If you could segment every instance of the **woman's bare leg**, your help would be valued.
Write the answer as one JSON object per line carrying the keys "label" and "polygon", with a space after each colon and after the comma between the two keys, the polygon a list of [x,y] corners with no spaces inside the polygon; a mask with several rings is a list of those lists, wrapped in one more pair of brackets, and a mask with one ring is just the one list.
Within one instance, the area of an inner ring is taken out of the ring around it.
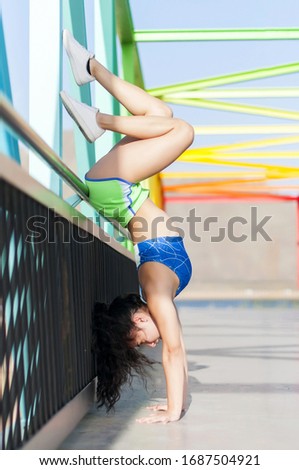
{"label": "woman's bare leg", "polygon": [[172,110],[162,101],[152,96],[137,86],[128,82],[113,74],[95,59],[91,59],[89,64],[91,73],[100,84],[126,108],[132,115],[150,115],[172,117]]}
{"label": "woman's bare leg", "polygon": [[172,118],[172,113],[169,107],[160,100],[150,95],[140,88],[125,81],[111,73],[95,59],[90,60],[90,70],[92,74],[100,84],[120,102],[124,105],[133,116],[113,116],[98,112],[97,117],[98,124],[101,128],[127,135],[123,140],[114,147],[92,167],[88,173],[88,177],[95,178],[118,177],[134,182],[143,180],[159,172],[176,160],[183,151],[191,145],[194,135],[193,128],[182,120]]}
{"label": "woman's bare leg", "polygon": [[162,116],[143,115],[125,116],[117,116],[105,114],[98,112],[96,116],[97,122],[102,129],[109,130],[132,137],[136,139],[146,139],[163,136],[174,129],[177,125],[179,120]]}
{"label": "woman's bare leg", "polygon": [[[177,119],[170,119],[171,125],[167,122],[163,123],[162,129],[156,129],[156,124],[153,120],[164,119],[168,122],[168,118],[157,117],[153,116],[140,116],[139,120],[144,119],[139,128],[138,126],[132,131],[132,135],[142,134],[147,136],[146,138],[126,137],[114,147],[92,167],[87,176],[95,179],[100,178],[117,177],[125,179],[132,182],[138,182],[148,178],[160,172],[176,160],[191,144],[193,140],[194,132],[192,127],[184,121]],[[112,128],[120,132],[123,127],[114,125]],[[146,122],[148,120],[153,124],[152,128],[148,129]],[[135,115],[130,117],[120,117],[117,119],[134,119]],[[130,123],[125,122],[125,127],[131,127]],[[150,134],[156,134],[156,136],[150,137]]]}

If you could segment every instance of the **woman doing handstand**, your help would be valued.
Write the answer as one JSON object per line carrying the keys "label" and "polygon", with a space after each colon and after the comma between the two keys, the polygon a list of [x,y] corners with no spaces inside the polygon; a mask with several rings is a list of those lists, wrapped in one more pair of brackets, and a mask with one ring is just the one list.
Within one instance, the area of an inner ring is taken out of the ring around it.
{"label": "woman doing handstand", "polygon": [[191,144],[194,138],[193,127],[181,119],[173,118],[172,111],[166,104],[137,87],[112,74],[72,37],[68,31],[64,31],[63,39],[76,82],[80,85],[96,80],[128,110],[131,116],[115,116],[102,113],[97,109],[75,101],[63,91],[61,97],[64,105],[87,139],[92,143],[107,129],[126,136],[89,170],[85,177],[91,203],[102,214],[109,218],[113,218],[130,231],[136,254],[139,281],[144,301],[136,294],[116,298],[109,307],[98,303],[95,308],[94,347],[98,356],[97,367],[98,382],[97,395],[99,405],[106,405],[109,410],[120,397],[120,389],[124,382],[132,377],[132,370],[143,374],[146,366],[150,361],[135,348],[142,344],[154,347],[162,339],[162,362],[166,380],[167,404],[153,407],[156,414],[137,420],[142,423],[167,422],[179,420],[186,405],[187,381],[187,365],[180,321],[173,300],[189,282],[191,275],[191,264],[181,239],[171,226],[169,216],[149,199],[147,190],[142,187],[140,182],[160,172],[178,158]]}

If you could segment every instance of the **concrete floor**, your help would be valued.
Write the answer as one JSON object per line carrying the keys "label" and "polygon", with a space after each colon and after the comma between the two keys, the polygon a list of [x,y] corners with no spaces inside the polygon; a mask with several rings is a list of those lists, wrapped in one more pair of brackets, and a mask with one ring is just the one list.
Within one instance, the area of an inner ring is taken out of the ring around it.
{"label": "concrete floor", "polygon": [[[135,419],[149,413],[144,406],[164,400],[165,392],[163,372],[160,364],[156,365],[146,391],[138,380],[134,382],[132,390],[126,390],[117,405],[115,413],[107,416],[103,410],[92,409],[75,430],[62,445],[60,449],[112,449],[116,450],[155,449],[276,449],[299,450],[299,305],[285,306],[274,304],[270,307],[244,307],[222,304],[221,308],[214,305],[203,307],[198,303],[177,303],[183,327],[189,363],[190,405],[187,413],[180,421],[166,425],[143,425],[136,423]],[[145,347],[147,353],[159,360],[161,356],[161,345],[154,350]]]}

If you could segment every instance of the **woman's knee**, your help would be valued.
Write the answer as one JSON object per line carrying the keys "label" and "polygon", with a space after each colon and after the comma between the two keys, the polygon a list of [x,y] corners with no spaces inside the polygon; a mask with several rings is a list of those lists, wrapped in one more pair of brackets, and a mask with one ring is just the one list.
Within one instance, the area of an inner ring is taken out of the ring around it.
{"label": "woman's knee", "polygon": [[171,108],[167,105],[164,102],[163,105],[163,111],[161,111],[165,114],[162,114],[166,117],[173,118],[173,112]]}
{"label": "woman's knee", "polygon": [[158,102],[151,108],[146,112],[146,115],[159,116],[161,116],[171,118],[173,117],[173,112],[171,108],[163,102],[158,100]]}
{"label": "woman's knee", "polygon": [[177,119],[177,124],[182,140],[183,138],[185,142],[187,147],[188,147],[193,143],[194,139],[194,129],[192,125],[191,125],[187,122],[181,119]]}

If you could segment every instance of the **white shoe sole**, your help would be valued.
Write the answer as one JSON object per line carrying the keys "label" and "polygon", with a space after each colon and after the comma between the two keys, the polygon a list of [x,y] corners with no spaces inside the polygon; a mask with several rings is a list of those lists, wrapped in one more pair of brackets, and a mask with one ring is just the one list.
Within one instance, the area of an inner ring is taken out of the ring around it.
{"label": "white shoe sole", "polygon": [[[77,111],[71,100],[69,98],[67,94],[63,91],[61,91],[60,94],[63,103],[68,113],[75,122],[84,136],[88,142],[92,143],[98,138],[106,131],[100,128],[99,127],[99,134],[96,138],[91,130],[88,127],[85,120],[82,117]],[[101,130],[102,132],[101,134],[100,132]]]}

